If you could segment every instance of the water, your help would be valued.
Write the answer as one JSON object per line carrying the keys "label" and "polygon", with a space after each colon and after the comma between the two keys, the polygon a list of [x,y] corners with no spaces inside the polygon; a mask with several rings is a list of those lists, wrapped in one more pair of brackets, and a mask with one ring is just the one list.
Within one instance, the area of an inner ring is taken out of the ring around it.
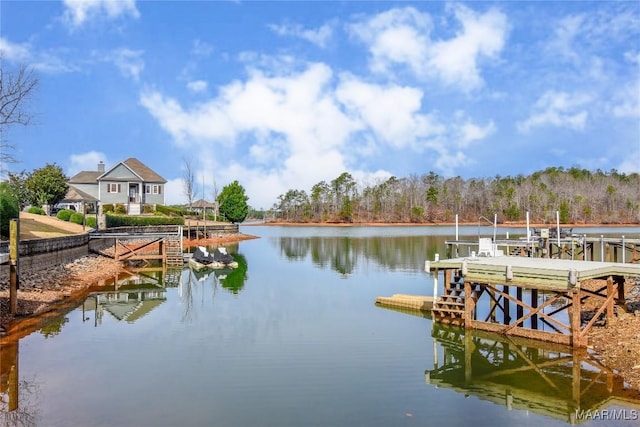
{"label": "water", "polygon": [[[241,266],[236,270],[197,275],[188,269],[169,275],[143,273],[117,281],[118,291],[91,295],[83,304],[21,340],[2,340],[1,371],[2,422],[7,425],[78,426],[393,426],[432,425],[553,426],[576,422],[576,408],[589,425],[610,425],[612,417],[623,418],[617,425],[637,425],[640,396],[625,389],[624,382],[590,355],[542,345],[518,345],[500,337],[474,334],[435,325],[427,318],[375,306],[375,297],[400,293],[429,295],[433,281],[423,270],[424,260],[444,251],[444,240],[452,237],[454,227],[257,227],[241,229],[262,238],[227,246]],[[462,235],[477,236],[477,227],[462,227]],[[606,418],[594,410],[610,410]]]}

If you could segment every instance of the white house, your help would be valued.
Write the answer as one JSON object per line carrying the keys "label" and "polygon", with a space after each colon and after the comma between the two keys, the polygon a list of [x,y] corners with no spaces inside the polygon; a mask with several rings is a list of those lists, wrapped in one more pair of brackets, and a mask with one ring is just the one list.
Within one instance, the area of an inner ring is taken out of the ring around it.
{"label": "white house", "polygon": [[68,182],[71,191],[75,189],[82,194],[86,194],[96,199],[100,205],[109,204],[119,204],[125,206],[128,214],[135,215],[142,213],[142,205],[148,204],[153,205],[164,204],[164,187],[167,181],[136,158],[131,158],[119,162],[105,172],[105,164],[101,161],[98,165],[98,171],[82,171],[70,178]]}

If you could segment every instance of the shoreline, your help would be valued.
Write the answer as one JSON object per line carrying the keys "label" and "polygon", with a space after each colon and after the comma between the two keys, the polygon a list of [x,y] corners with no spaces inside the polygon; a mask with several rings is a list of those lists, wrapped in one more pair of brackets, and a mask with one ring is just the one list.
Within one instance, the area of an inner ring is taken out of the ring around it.
{"label": "shoreline", "polygon": [[[259,222],[241,223],[240,226],[272,226],[329,227],[423,227],[456,226],[455,222],[424,223],[382,222],[333,223],[323,222],[299,222],[272,221],[268,222]],[[560,224],[560,228],[609,228],[632,227],[637,227],[640,234],[640,224],[629,223],[619,224],[576,223],[574,224]],[[527,224],[523,222],[496,223],[496,227],[509,228],[526,228]],[[530,223],[528,227],[535,228],[546,228],[553,229],[557,228],[556,224],[534,223]],[[457,226],[474,226],[493,227],[493,224],[479,224],[476,222],[459,222]]]}
{"label": "shoreline", "polygon": [[[42,321],[41,317],[48,319],[59,315],[70,306],[75,308],[89,293],[104,289],[104,282],[114,277],[131,271],[126,265],[109,257],[96,254],[89,254],[52,268],[23,270],[20,274],[20,288],[18,292],[18,309],[15,315],[9,313],[9,277],[3,277],[0,281],[0,344],[3,336],[24,336],[38,329],[33,325],[40,325]],[[241,233],[223,234],[204,240],[184,240],[184,247],[192,247],[200,245],[211,246],[230,244],[259,237]]]}

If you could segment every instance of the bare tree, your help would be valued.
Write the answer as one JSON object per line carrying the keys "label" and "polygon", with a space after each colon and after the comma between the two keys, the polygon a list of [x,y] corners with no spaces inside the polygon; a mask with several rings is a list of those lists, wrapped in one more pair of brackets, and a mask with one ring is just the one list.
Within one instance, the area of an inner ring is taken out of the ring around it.
{"label": "bare tree", "polygon": [[215,180],[214,179],[213,188],[213,206],[214,221],[218,221],[219,211],[218,194],[219,194],[217,184]]}
{"label": "bare tree", "polygon": [[25,126],[31,122],[32,115],[27,109],[27,104],[37,85],[38,81],[31,69],[26,66],[21,66],[17,72],[6,72],[2,67],[2,58],[0,55],[0,170],[6,163],[15,163],[16,160],[12,154],[7,151],[14,147],[6,139],[6,130],[8,126],[17,124]]}
{"label": "bare tree", "polygon": [[191,212],[196,192],[195,174],[193,168],[191,160],[185,158],[183,161],[184,166],[183,185],[184,195],[186,196],[189,208]]}

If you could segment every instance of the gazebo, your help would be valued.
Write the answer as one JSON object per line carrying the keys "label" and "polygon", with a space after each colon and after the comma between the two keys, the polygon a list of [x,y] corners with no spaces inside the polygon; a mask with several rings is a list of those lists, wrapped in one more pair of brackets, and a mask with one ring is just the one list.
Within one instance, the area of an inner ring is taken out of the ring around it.
{"label": "gazebo", "polygon": [[94,210],[96,213],[96,224],[97,222],[97,215],[98,210],[97,207],[98,199],[91,195],[76,188],[72,186],[69,186],[67,193],[63,199],[58,203],[64,203],[73,204],[77,206],[81,206],[80,212],[85,213],[85,208],[87,204],[93,204],[95,209]]}

